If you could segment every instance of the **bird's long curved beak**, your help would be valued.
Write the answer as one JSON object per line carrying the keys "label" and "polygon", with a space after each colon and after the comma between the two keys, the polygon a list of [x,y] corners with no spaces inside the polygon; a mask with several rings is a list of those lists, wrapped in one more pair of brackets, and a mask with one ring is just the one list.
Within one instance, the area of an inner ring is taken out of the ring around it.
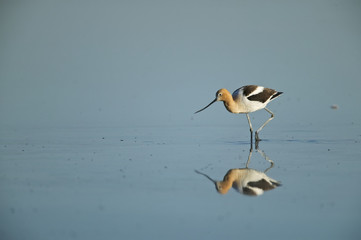
{"label": "bird's long curved beak", "polygon": [[217,99],[215,99],[205,107],[195,112],[194,114],[198,113],[204,110],[217,101]]}
{"label": "bird's long curved beak", "polygon": [[204,176],[214,183],[216,184],[218,182],[216,181],[207,175],[197,170],[195,170],[196,173]]}

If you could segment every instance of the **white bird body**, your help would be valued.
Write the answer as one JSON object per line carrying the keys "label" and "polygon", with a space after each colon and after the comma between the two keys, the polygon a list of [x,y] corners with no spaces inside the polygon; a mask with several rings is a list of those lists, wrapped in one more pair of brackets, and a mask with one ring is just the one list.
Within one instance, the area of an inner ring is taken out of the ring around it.
{"label": "white bird body", "polygon": [[216,189],[220,194],[224,194],[228,193],[229,189],[233,188],[240,193],[251,196],[257,196],[261,195],[266,191],[274,189],[279,186],[281,186],[280,182],[267,176],[265,172],[261,172],[254,169],[246,168],[238,168],[234,169],[231,169],[227,172],[222,181],[216,181],[211,178],[207,175],[198,171],[196,173],[203,175],[213,182],[215,185]]}
{"label": "white bird body", "polygon": [[238,89],[233,92],[232,96],[233,100],[238,104],[235,105],[236,109],[233,110],[233,113],[247,113],[254,112],[261,109],[265,108],[270,101],[271,101],[271,97],[267,98],[268,99],[264,102],[258,101],[250,101],[249,98],[250,97],[254,96],[263,92],[265,88],[261,86],[257,86],[257,88],[252,92],[247,95],[245,95],[247,88],[245,91],[245,87],[249,87],[250,86],[246,86]]}
{"label": "white bird body", "polygon": [[236,190],[241,193],[248,195],[252,195],[257,196],[263,194],[267,190],[273,189],[280,185],[281,183],[269,177],[263,172],[258,171],[254,169],[243,168],[241,169],[233,169],[229,170],[225,177],[223,181],[219,181],[216,183],[217,189],[220,193],[224,193],[228,191],[231,186]]}

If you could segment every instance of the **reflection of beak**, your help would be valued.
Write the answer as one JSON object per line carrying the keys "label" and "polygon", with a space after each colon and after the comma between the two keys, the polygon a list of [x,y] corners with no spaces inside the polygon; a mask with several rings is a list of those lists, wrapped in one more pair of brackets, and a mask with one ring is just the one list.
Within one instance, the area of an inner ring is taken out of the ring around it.
{"label": "reflection of beak", "polygon": [[200,110],[196,111],[195,114],[200,112],[204,110],[214,103],[215,101],[216,103],[217,99],[214,99],[212,102],[205,107]]}
{"label": "reflection of beak", "polygon": [[207,175],[203,173],[198,171],[199,170],[195,170],[196,173],[204,176],[210,180],[214,183],[216,184],[216,181],[212,179],[212,178]]}
{"label": "reflection of beak", "polygon": [[220,182],[216,181],[207,175],[203,173],[198,171],[199,170],[195,170],[196,173],[204,176],[214,183],[217,191],[222,194],[225,194],[228,190],[226,192],[222,192],[219,188],[219,183]]}

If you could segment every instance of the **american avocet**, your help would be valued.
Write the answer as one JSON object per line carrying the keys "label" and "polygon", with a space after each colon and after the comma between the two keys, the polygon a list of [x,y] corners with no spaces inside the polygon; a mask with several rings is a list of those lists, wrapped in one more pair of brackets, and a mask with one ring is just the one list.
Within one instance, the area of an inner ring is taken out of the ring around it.
{"label": "american avocet", "polygon": [[196,173],[200,174],[206,177],[214,183],[217,191],[221,194],[226,194],[229,190],[232,187],[239,192],[245,194],[245,195],[256,196],[262,195],[265,191],[269,190],[274,189],[279,186],[282,186],[280,182],[269,177],[263,172],[258,171],[254,169],[244,168],[237,169],[231,169],[227,172],[222,181],[216,181],[211,178],[207,175],[203,173],[196,170]]}
{"label": "american avocet", "polygon": [[274,118],[274,114],[268,109],[266,107],[269,102],[277,98],[277,97],[283,93],[272,89],[260,86],[254,85],[248,85],[240,88],[234,91],[232,95],[230,93],[227,89],[221,89],[216,92],[216,98],[209,104],[205,107],[194,113],[198,113],[204,110],[217,101],[223,101],[224,105],[229,112],[234,113],[242,113],[246,114],[248,121],[250,129],[251,135],[251,141],[252,143],[253,130],[249,115],[248,113],[254,112],[261,109],[265,109],[271,116],[255,133],[256,142],[260,140],[258,134],[263,129],[266,124]]}
{"label": "american avocet", "polygon": [[207,175],[199,171],[195,170],[195,172],[202,175],[206,177],[214,183],[217,191],[222,194],[226,194],[229,190],[232,187],[239,192],[247,195],[256,196],[261,195],[265,191],[273,189],[279,186],[282,186],[280,182],[267,176],[266,173],[274,166],[274,162],[261,150],[257,146],[255,150],[260,153],[262,157],[270,163],[270,167],[262,172],[254,169],[248,168],[251,159],[253,148],[251,147],[249,151],[248,159],[246,164],[246,168],[237,168],[228,170],[222,181],[216,181]]}

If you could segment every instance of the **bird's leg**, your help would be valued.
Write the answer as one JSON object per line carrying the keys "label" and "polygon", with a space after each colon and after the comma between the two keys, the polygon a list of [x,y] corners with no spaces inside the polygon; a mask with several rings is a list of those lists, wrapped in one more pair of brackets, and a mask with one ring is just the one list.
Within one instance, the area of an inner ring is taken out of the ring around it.
{"label": "bird's leg", "polygon": [[257,137],[255,143],[255,148],[258,149],[259,147],[259,139],[260,141],[259,137],[257,141]]}
{"label": "bird's leg", "polygon": [[252,144],[251,147],[249,151],[249,154],[248,159],[246,165],[246,167],[247,169],[250,162],[253,150]]}
{"label": "bird's leg", "polygon": [[249,115],[247,112],[246,114],[250,129],[250,137],[251,147],[252,149],[253,137],[253,130]]}
{"label": "bird's leg", "polygon": [[265,108],[264,108],[267,112],[271,114],[271,116],[259,129],[255,132],[255,136],[256,142],[260,141],[260,139],[258,135],[261,130],[266,126],[266,124],[274,118],[274,116],[273,111],[272,113],[269,109]]}
{"label": "bird's leg", "polygon": [[274,164],[274,163],[265,153],[265,152],[258,148],[255,149],[262,155],[262,157],[270,163],[270,167],[269,167],[263,172],[265,173],[272,168],[273,168]]}

